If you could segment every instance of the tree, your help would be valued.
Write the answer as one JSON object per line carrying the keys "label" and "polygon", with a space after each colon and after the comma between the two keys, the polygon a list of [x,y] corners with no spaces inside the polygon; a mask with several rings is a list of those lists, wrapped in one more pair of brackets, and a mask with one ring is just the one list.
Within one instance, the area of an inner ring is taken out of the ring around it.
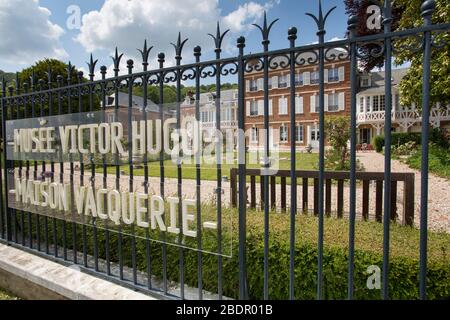
{"label": "tree", "polygon": [[[394,61],[396,65],[402,65],[409,61],[411,65],[407,74],[401,82],[400,87],[401,105],[411,105],[415,102],[420,108],[422,100],[422,77],[423,51],[414,52],[414,50],[402,49],[408,47],[415,48],[419,48],[422,40],[416,37],[410,37],[395,40],[393,44],[396,50],[394,52]],[[450,57],[448,53],[450,50],[450,34],[446,32],[436,36],[435,42],[442,42],[446,44],[440,49],[435,48],[432,52],[431,63],[431,80],[430,101],[432,105],[439,101],[444,105],[450,102],[450,79],[449,75],[450,67]],[[422,4],[422,0],[394,0],[392,3],[392,15],[393,19],[392,30],[395,31],[418,27],[423,25],[423,21],[420,8]],[[347,14],[352,15],[357,15],[359,19],[359,24],[356,35],[361,36],[383,32],[383,30],[368,30],[366,23],[368,16],[366,7],[377,2],[369,0],[345,0],[346,10]],[[435,24],[450,22],[450,2],[447,0],[436,0],[436,8],[433,15],[432,22]],[[361,65],[364,70],[369,71],[376,67],[382,67],[384,63],[384,57],[370,57],[361,60]],[[375,45],[369,45],[362,48],[363,52],[372,49]],[[382,5],[385,1],[380,1]]]}
{"label": "tree", "polygon": [[348,147],[347,145],[350,138],[351,131],[350,128],[350,121],[349,117],[341,116],[330,116],[325,118],[325,137],[333,149],[327,153],[327,160],[328,168],[335,170],[344,170],[348,169]]}
{"label": "tree", "polygon": [[[61,61],[54,59],[45,59],[37,62],[30,67],[23,69],[19,74],[19,79],[21,90],[22,92],[24,89],[24,84],[26,83],[31,91],[31,82],[34,73],[34,90],[36,91],[40,89],[45,90],[49,88],[49,79],[51,83],[51,88],[56,88],[58,75],[62,77],[61,86],[67,86],[68,83],[69,65]],[[61,104],[63,114],[68,112],[68,106],[67,91],[63,90]],[[70,74],[71,84],[76,84],[79,82],[78,75],[78,70],[72,66]],[[82,102],[83,111],[89,111],[90,107],[88,94],[83,91]],[[95,94],[94,93],[92,106],[93,110],[100,110],[100,97]],[[52,112],[54,115],[58,113],[58,106],[57,96],[56,92],[53,96],[52,107]],[[77,112],[79,103],[77,97],[71,97],[72,112]],[[41,109],[41,104],[37,101],[35,101],[35,114],[39,116]],[[28,100],[26,105],[22,106],[27,108],[27,115],[31,117],[31,102]],[[49,104],[45,103],[42,110],[44,115],[49,115]],[[81,79],[81,83],[87,83],[86,74]],[[49,70],[51,75],[50,79],[48,78]],[[20,111],[23,115],[25,110]],[[14,81],[13,85],[16,85]]]}

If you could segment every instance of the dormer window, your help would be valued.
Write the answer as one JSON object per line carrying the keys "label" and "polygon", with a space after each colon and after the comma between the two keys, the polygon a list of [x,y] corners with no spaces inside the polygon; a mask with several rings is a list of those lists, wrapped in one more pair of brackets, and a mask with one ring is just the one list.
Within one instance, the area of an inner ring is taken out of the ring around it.
{"label": "dormer window", "polygon": [[370,77],[368,76],[365,76],[361,77],[361,87],[370,87],[371,83],[370,85]]}

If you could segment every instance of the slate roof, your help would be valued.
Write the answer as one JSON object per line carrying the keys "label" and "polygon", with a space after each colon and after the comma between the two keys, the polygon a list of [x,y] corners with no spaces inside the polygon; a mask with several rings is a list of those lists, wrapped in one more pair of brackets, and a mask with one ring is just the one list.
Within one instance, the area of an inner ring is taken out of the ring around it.
{"label": "slate roof", "polygon": [[[378,93],[383,94],[385,91],[385,71],[381,71],[377,72],[370,72],[371,80],[371,87],[361,87],[358,93],[369,94],[374,94]],[[400,82],[409,70],[406,67],[401,69],[393,69],[392,72],[392,82],[391,80],[393,90],[398,90],[398,86]]]}

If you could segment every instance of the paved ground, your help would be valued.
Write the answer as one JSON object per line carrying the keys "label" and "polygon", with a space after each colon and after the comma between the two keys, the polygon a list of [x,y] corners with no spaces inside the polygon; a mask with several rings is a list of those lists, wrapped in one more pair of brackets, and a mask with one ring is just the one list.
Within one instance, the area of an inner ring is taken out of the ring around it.
{"label": "paved ground", "polygon": [[[428,206],[429,210],[428,217],[428,224],[430,229],[444,231],[450,234],[450,181],[447,179],[441,178],[430,173],[429,176],[429,193]],[[417,227],[419,225],[420,217],[420,190],[421,186],[420,171],[409,168],[406,164],[404,164],[397,160],[391,160],[392,172],[415,172],[415,217],[414,222]],[[366,171],[384,171],[384,155],[374,152],[364,152],[362,153],[358,153],[357,157],[364,166]],[[399,193],[402,194],[403,186],[399,183]],[[402,200],[400,197],[398,201]]]}
{"label": "paved ground", "polygon": [[[429,216],[428,221],[429,229],[437,231],[444,231],[450,234],[450,181],[430,174],[429,183]],[[392,160],[392,172],[415,172],[415,213],[414,224],[419,227],[420,189],[420,172],[412,169],[396,160]],[[366,171],[384,172],[384,156],[374,152],[357,153],[358,158],[364,166]],[[200,190],[202,202],[215,204],[217,181],[202,181]],[[184,179],[182,183],[182,198],[195,199],[196,195],[196,184],[195,180]],[[178,188],[177,179],[166,178],[164,184],[165,196],[176,196]],[[375,220],[375,186],[373,182],[370,186],[369,199],[369,220]],[[398,218],[402,221],[403,205],[403,184],[399,182],[398,189],[397,202]],[[149,194],[160,194],[160,178],[149,177]],[[223,182],[222,204],[228,206],[230,202],[230,182]],[[133,192],[144,192],[144,176],[135,176],[133,184]],[[362,188],[358,185],[357,194],[357,219],[361,219],[362,203]],[[349,207],[349,187],[344,185],[344,216],[348,215]],[[337,207],[337,189],[335,184],[332,188],[332,215],[336,215]],[[121,175],[120,190],[129,191],[130,182],[129,176]],[[313,210],[313,197],[314,191],[313,186],[309,186],[308,192],[309,198],[308,208],[311,213]],[[276,189],[277,207],[279,211],[281,206],[281,188],[278,184]],[[108,186],[112,187],[116,184],[115,175],[108,175]],[[302,195],[301,186],[299,186],[297,203],[301,211]],[[102,174],[97,170],[96,184],[99,188],[102,183]],[[85,185],[89,183],[90,170],[86,170],[84,179]],[[288,184],[286,198],[288,206],[290,202],[290,187]],[[256,187],[257,203],[259,202],[260,188],[257,182]],[[57,178],[59,166],[55,165],[55,173]],[[75,177],[75,183],[79,184],[79,177]],[[68,165],[64,172],[70,172]],[[77,170],[74,175],[80,175]],[[70,178],[65,177],[65,182]]]}

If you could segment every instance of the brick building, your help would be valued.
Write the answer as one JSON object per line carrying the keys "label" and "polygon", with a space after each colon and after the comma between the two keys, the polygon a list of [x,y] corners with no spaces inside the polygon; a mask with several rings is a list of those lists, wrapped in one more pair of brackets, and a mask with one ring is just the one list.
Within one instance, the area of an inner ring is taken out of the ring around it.
{"label": "brick building", "polygon": [[[291,138],[296,140],[297,149],[302,150],[309,145],[316,150],[319,145],[319,69],[317,63],[296,67],[295,75],[296,93],[296,132],[290,132],[290,74],[289,69],[280,67],[269,72],[269,121],[270,125],[269,132],[269,146],[289,151]],[[246,89],[245,98],[245,126],[247,134],[247,143],[250,148],[259,148],[263,146],[264,108],[263,71],[254,71],[245,74]],[[349,60],[330,63],[325,63],[325,116],[334,115],[350,115],[350,64]],[[306,62],[311,55],[301,54],[298,59],[305,58]],[[329,55],[333,53],[340,54],[336,49],[327,53]],[[277,58],[272,60],[275,62]]]}

